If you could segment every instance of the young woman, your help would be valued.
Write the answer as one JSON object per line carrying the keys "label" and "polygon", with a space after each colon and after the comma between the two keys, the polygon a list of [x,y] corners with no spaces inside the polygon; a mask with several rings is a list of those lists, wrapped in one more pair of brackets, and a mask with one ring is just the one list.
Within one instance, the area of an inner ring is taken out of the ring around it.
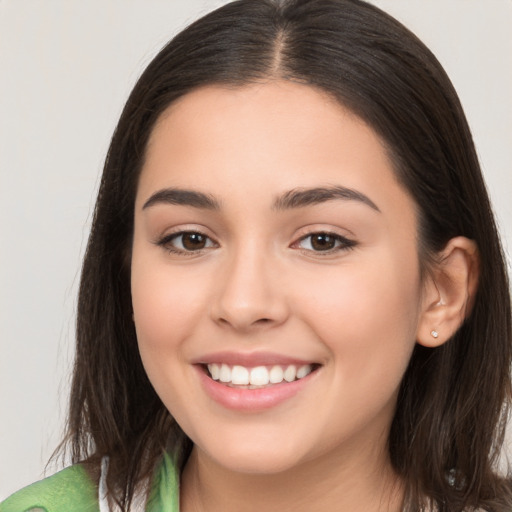
{"label": "young woman", "polygon": [[243,0],[226,5],[196,22],[171,41],[150,64],[134,88],[115,131],[105,166],[81,279],[77,329],[77,347],[67,440],[75,465],[12,496],[0,506],[1,512],[78,510],[223,511],[285,510],[416,511],[511,510],[511,483],[497,471],[510,395],[511,312],[508,282],[498,236],[467,123],[452,85],[434,56],[403,26],[376,8],[359,0]]}

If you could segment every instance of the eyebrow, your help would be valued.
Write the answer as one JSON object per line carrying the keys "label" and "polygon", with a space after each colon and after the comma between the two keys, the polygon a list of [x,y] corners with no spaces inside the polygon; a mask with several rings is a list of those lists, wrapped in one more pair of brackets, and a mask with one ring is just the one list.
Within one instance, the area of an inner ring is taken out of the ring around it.
{"label": "eyebrow", "polygon": [[[301,188],[292,189],[288,191],[276,198],[272,206],[273,210],[285,210],[299,208],[323,203],[328,201],[335,200],[358,201],[368,206],[379,213],[380,211],[379,207],[366,195],[356,190],[340,186],[333,186],[329,187]],[[189,206],[202,209],[217,211],[221,209],[220,202],[211,195],[196,191],[186,189],[172,188],[166,188],[156,192],[143,204],[142,210],[158,204],[168,204]]]}
{"label": "eyebrow", "polygon": [[298,208],[319,204],[333,200],[337,200],[358,201],[368,206],[377,212],[381,211],[375,203],[367,196],[359,191],[341,186],[333,186],[329,187],[303,188],[292,189],[276,199],[273,205],[273,209],[278,210],[284,210]]}
{"label": "eyebrow", "polygon": [[211,195],[196,191],[174,188],[167,188],[155,192],[144,204],[142,208],[143,209],[159,204],[168,204],[189,206],[202,209],[213,210],[220,210],[220,203]]}

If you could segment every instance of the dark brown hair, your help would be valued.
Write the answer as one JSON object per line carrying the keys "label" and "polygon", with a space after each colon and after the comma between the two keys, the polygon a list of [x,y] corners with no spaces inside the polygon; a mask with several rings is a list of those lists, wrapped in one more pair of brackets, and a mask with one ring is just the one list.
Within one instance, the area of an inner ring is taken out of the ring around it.
{"label": "dark brown hair", "polygon": [[185,458],[191,445],[151,387],[140,360],[132,317],[130,286],[130,255],[136,189],[148,139],[158,117],[174,100],[205,84],[223,84],[234,87],[275,78],[309,84],[328,93],[368,123],[385,142],[392,157],[398,178],[416,201],[420,220],[420,259],[425,263],[454,236],[462,235],[475,240],[480,250],[481,276],[472,314],[448,343],[434,349],[416,347],[401,386],[389,440],[390,461],[406,485],[405,510],[459,511],[473,507],[496,511],[512,510],[512,494],[508,481],[495,475],[496,461],[501,449],[510,394],[511,330],[510,292],[501,247],[468,125],[454,89],[437,59],[411,32],[377,8],[359,0],[241,0],[222,7],[189,26],[166,45],[142,74],[127,102],[108,151],[82,271],[78,308],[76,357],[71,395],[67,441],[75,462],[86,460],[95,465],[103,455],[110,455],[109,488],[124,508],[130,503],[136,485],[150,475],[163,450],[182,450]]}

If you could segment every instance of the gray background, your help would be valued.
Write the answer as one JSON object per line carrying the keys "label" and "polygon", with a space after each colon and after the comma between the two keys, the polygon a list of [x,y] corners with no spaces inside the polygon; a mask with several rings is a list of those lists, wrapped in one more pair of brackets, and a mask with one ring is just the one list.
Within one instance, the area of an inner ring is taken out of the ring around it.
{"label": "gray background", "polygon": [[[0,499],[42,476],[45,464],[59,440],[66,406],[73,349],[73,319],[80,262],[89,228],[92,206],[107,145],[125,99],[142,69],[170,37],[200,15],[226,2],[201,0],[0,0]],[[444,64],[460,95],[471,126],[506,246],[512,249],[512,58],[512,0],[373,0],[418,34]]]}

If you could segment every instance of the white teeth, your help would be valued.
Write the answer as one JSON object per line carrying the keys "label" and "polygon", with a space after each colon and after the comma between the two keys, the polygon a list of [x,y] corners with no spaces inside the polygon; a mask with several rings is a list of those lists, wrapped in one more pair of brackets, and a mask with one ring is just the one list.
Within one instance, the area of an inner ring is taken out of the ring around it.
{"label": "white teeth", "polygon": [[237,366],[233,366],[231,373],[231,380],[232,384],[241,385],[249,385],[249,372],[247,368],[241,366]]}
{"label": "white teeth", "polygon": [[283,369],[279,366],[275,366],[270,369],[269,379],[270,383],[278,383],[282,382],[284,377],[284,373]]}
{"label": "white teeth", "polygon": [[301,366],[297,371],[297,379],[300,379],[306,376],[310,373],[311,373],[312,369],[311,365],[303,365],[305,366]]}
{"label": "white teeth", "polygon": [[212,364],[208,365],[208,369],[210,373],[213,380],[219,380],[220,372],[220,370],[219,365],[214,363],[215,364]]}
{"label": "white teeth", "polygon": [[269,372],[265,366],[256,367],[251,369],[250,374],[250,385],[257,385],[261,386],[269,384]]}
{"label": "white teeth", "polygon": [[230,383],[234,385],[247,386],[267,386],[270,384],[278,384],[284,381],[291,382],[305,377],[311,373],[313,369],[312,365],[303,365],[298,368],[294,365],[289,365],[286,367],[275,365],[271,367],[260,366],[252,368],[247,368],[240,365],[235,365],[232,367],[226,364],[221,364],[213,363],[207,365],[208,369],[213,380],[218,380],[223,383]]}
{"label": "white teeth", "polygon": [[226,383],[231,382],[231,370],[229,366],[225,364],[222,364],[220,369],[219,378],[220,381]]}
{"label": "white teeth", "polygon": [[293,365],[289,365],[284,372],[284,378],[287,382],[291,382],[295,380],[296,376],[296,367]]}

